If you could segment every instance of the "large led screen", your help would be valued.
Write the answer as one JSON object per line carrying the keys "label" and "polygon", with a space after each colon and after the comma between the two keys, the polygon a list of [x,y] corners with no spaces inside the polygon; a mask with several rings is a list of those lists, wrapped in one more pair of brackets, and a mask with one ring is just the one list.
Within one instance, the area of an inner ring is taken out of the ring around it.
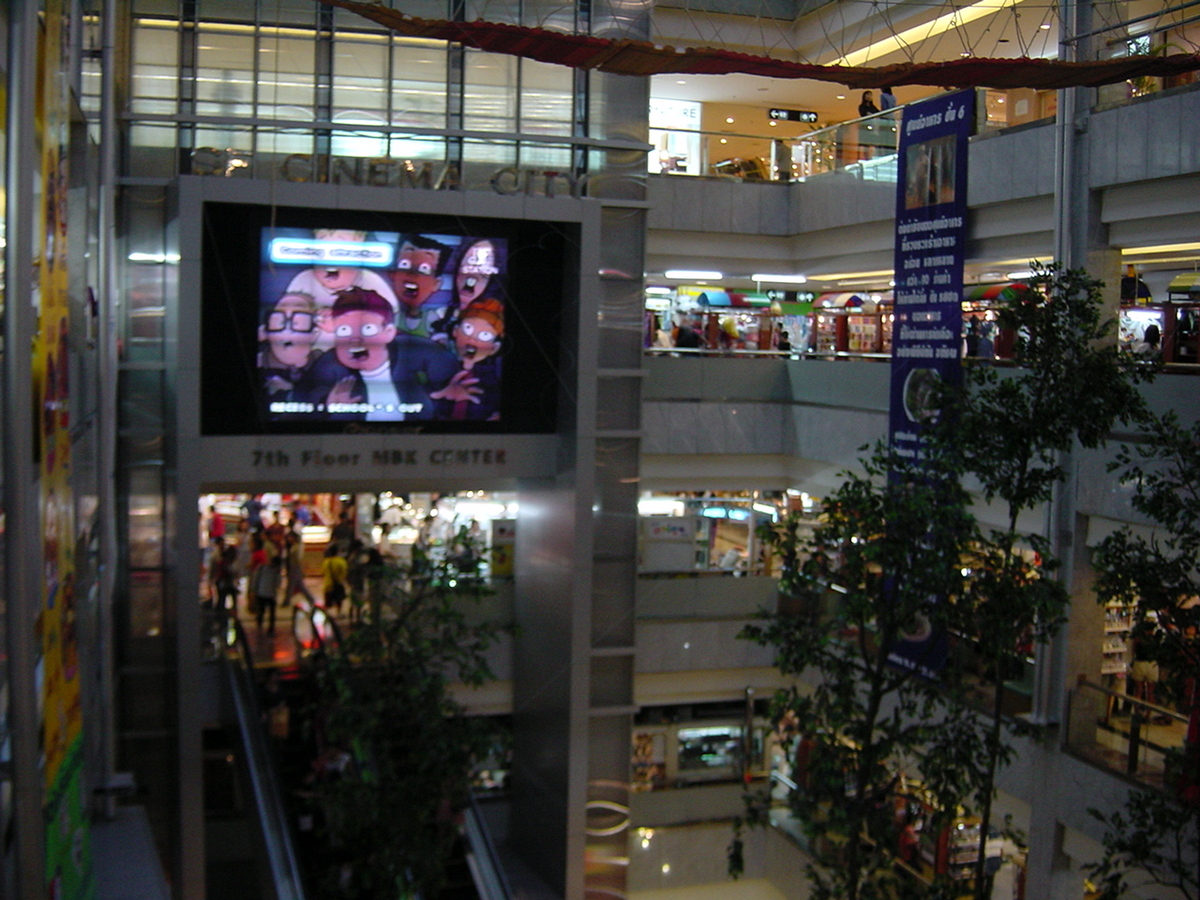
{"label": "large led screen", "polygon": [[560,322],[566,301],[567,248],[573,246],[569,227],[552,223],[356,211],[283,209],[234,204],[206,204],[202,298],[202,431],[208,434],[319,433],[363,431],[538,432],[553,430],[557,396]]}

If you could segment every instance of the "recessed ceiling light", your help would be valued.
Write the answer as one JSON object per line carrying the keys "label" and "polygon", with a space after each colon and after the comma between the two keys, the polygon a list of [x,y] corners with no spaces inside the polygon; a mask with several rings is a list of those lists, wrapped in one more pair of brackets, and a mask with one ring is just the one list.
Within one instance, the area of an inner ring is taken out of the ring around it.
{"label": "recessed ceiling light", "polygon": [[726,120],[725,120],[727,124],[733,124],[735,120],[734,119],[733,117],[727,117]]}
{"label": "recessed ceiling light", "polygon": [[770,120],[772,121],[769,121],[769,126],[772,127],[776,127],[778,123],[778,122],[774,120]]}
{"label": "recessed ceiling light", "polygon": [[842,94],[836,95],[836,99],[841,100],[842,100],[846,99],[846,95]]}
{"label": "recessed ceiling light", "polygon": [[1052,26],[1048,23],[1042,23],[1039,27],[1043,30],[1049,30]]}
{"label": "recessed ceiling light", "polygon": [[687,80],[677,80],[676,84],[683,85],[687,84]]}

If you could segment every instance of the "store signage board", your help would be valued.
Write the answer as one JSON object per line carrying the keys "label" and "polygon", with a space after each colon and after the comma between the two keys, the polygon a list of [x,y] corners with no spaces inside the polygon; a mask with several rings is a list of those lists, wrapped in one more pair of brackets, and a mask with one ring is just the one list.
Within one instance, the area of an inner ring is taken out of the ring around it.
{"label": "store signage board", "polygon": [[[974,125],[974,91],[966,90],[904,107],[898,161],[894,265],[895,301],[889,423],[889,445],[899,457],[917,462],[922,458],[921,431],[937,412],[933,404],[937,383],[961,381],[963,271],[966,235],[968,139]],[[891,649],[889,660],[933,678],[944,667],[946,636],[927,631],[907,636]]]}
{"label": "store signage board", "polygon": [[768,109],[768,119],[776,121],[790,121],[806,123],[816,123],[818,120],[818,114],[814,111],[777,108]]}

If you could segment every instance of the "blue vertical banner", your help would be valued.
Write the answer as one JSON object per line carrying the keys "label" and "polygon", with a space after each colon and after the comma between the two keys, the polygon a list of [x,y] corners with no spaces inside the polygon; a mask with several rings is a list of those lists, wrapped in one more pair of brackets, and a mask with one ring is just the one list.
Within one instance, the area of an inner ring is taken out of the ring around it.
{"label": "blue vertical banner", "polygon": [[[895,299],[889,430],[889,445],[899,457],[918,463],[922,456],[922,429],[938,412],[936,402],[938,382],[957,384],[961,381],[963,271],[966,235],[968,139],[975,122],[975,91],[965,90],[904,107],[899,148],[894,269]],[[936,680],[944,666],[947,652],[947,634],[919,622],[912,632],[903,636],[889,652],[890,663]]]}
{"label": "blue vertical banner", "polygon": [[933,405],[938,380],[956,383],[961,379],[962,301],[966,232],[968,139],[975,122],[975,91],[963,90],[904,107],[899,148],[894,272],[895,311],[890,405],[889,444],[902,458],[919,459],[921,425],[937,413]]}

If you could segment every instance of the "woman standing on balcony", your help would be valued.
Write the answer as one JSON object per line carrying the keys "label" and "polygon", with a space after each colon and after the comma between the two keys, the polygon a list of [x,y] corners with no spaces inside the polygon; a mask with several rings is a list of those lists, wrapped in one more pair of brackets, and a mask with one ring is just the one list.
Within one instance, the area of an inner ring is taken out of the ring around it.
{"label": "woman standing on balcony", "polygon": [[858,107],[858,114],[860,118],[879,112],[874,102],[872,92],[868,90],[863,92],[862,101]]}

